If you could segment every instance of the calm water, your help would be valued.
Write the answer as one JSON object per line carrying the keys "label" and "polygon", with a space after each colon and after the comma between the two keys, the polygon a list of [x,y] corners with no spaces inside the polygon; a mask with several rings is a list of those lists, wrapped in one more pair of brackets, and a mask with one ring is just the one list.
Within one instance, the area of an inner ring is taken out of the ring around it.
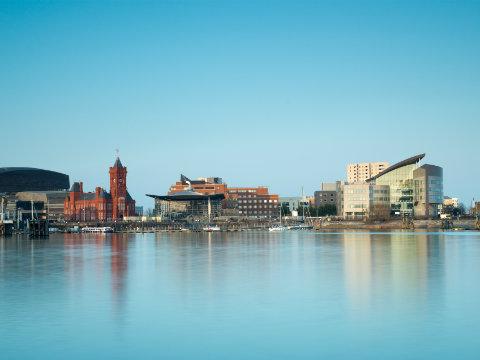
{"label": "calm water", "polygon": [[480,359],[480,233],[334,233],[293,232],[273,234],[263,231],[221,234],[54,235],[47,240],[32,240],[17,238],[0,239],[0,359],[82,359],[103,358],[126,359],[294,359],[342,358],[348,359]]}

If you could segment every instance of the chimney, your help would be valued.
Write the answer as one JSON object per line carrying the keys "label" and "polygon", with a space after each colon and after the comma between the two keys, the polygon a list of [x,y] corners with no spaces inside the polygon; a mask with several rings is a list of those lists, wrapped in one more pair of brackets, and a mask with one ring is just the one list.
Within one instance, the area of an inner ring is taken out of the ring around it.
{"label": "chimney", "polygon": [[99,198],[100,196],[101,191],[101,187],[96,187],[95,191],[96,193],[96,198]]}
{"label": "chimney", "polygon": [[83,182],[79,182],[80,193],[83,193]]}

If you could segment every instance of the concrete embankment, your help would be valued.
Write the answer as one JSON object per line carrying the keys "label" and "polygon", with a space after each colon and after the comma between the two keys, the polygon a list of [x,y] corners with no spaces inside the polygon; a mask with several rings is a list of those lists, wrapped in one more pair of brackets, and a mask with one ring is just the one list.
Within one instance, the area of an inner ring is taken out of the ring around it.
{"label": "concrete embankment", "polygon": [[315,229],[319,231],[326,231],[346,229],[355,230],[389,230],[412,229],[427,229],[431,230],[452,229],[479,230],[477,221],[473,219],[463,219],[459,220],[452,220],[447,224],[441,220],[414,220],[413,225],[406,226],[404,222],[400,220],[394,220],[379,222],[373,222],[369,223],[361,221],[323,221],[320,223],[315,224]]}

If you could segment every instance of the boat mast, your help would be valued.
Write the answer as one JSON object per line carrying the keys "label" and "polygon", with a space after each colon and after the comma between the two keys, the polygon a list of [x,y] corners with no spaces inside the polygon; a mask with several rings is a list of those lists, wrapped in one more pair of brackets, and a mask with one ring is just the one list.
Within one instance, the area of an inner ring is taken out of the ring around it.
{"label": "boat mast", "polygon": [[210,195],[208,198],[208,221],[210,225],[211,219],[211,206]]}
{"label": "boat mast", "polygon": [[280,201],[279,211],[280,209],[279,213],[279,217],[280,225],[282,225],[282,204]]}
{"label": "boat mast", "polygon": [[3,222],[4,220],[4,197],[1,197],[0,215],[0,222]]}

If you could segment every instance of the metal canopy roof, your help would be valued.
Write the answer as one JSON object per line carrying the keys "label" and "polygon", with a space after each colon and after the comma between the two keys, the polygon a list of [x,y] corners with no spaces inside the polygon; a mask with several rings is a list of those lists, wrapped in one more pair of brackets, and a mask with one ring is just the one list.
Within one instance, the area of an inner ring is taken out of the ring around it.
{"label": "metal canopy roof", "polygon": [[212,200],[222,200],[225,198],[224,194],[217,194],[207,195],[198,193],[191,191],[184,191],[176,194],[161,196],[163,195],[158,195],[146,194],[146,196],[156,199],[162,200],[173,201],[184,201],[207,200],[210,198]]}
{"label": "metal canopy roof", "polygon": [[391,166],[386,169],[375,176],[365,181],[369,182],[374,180],[388,173],[401,167],[418,163],[420,160],[424,158],[426,154],[424,153],[422,154],[416,155],[406,159]]}

